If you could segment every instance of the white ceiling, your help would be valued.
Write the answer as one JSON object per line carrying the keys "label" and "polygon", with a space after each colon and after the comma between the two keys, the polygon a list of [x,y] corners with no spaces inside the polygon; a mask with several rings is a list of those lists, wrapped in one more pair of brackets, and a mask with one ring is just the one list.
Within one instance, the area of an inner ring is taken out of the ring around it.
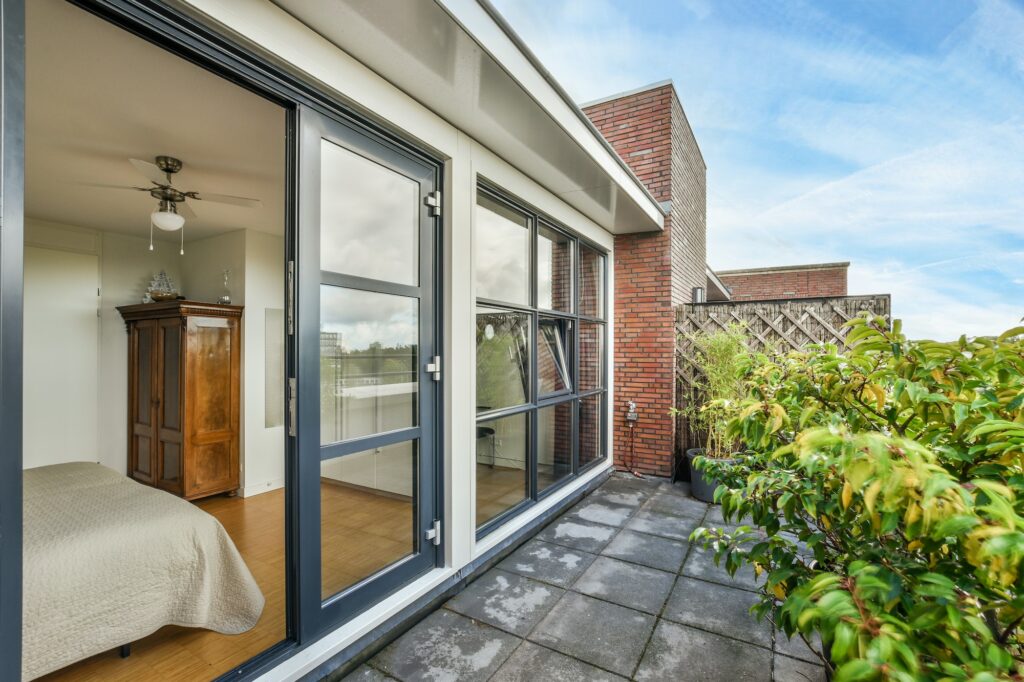
{"label": "white ceiling", "polygon": [[[77,182],[143,186],[150,184],[127,163],[129,156],[150,161],[158,154],[174,156],[183,161],[183,170],[173,178],[180,189],[258,198],[264,206],[255,209],[190,201],[198,218],[185,223],[186,242],[241,228],[282,235],[284,218],[285,114],[282,108],[61,0],[32,0],[26,7],[26,215],[31,218],[141,236],[149,233],[149,213],[156,208],[156,201],[146,193],[84,187]],[[156,235],[177,242],[178,233]]]}

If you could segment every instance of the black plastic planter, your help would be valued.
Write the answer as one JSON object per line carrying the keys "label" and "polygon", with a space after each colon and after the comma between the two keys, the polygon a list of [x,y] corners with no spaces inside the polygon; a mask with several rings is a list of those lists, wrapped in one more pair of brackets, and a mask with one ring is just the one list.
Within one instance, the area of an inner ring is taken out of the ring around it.
{"label": "black plastic planter", "polygon": [[[691,494],[699,500],[709,503],[714,503],[714,493],[720,483],[715,479],[706,477],[704,472],[695,468],[693,464],[694,458],[704,454],[704,448],[693,448],[686,451],[685,455],[690,474],[690,478]],[[721,461],[732,462],[732,459],[721,460]]]}

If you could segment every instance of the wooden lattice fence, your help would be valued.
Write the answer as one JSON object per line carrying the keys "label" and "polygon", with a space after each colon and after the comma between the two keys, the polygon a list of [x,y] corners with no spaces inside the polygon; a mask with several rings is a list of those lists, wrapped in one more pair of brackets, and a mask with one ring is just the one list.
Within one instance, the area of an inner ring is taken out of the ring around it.
{"label": "wooden lattice fence", "polygon": [[[771,348],[782,350],[800,349],[813,344],[831,343],[845,347],[846,322],[864,312],[890,319],[890,295],[878,295],[759,301],[717,302],[684,305],[676,308],[676,405],[682,405],[699,398],[693,394],[697,371],[692,362],[694,335],[724,329],[734,322],[745,326],[751,348],[757,351]],[[690,447],[699,447],[700,439],[688,429],[685,419],[680,418],[676,431],[677,456]]]}

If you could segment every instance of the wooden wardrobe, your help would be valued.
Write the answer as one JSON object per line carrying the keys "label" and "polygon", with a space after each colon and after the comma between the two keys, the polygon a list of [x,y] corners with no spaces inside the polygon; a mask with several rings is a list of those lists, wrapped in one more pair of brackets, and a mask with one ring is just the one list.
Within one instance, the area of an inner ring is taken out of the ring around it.
{"label": "wooden wardrobe", "polygon": [[240,374],[240,322],[243,307],[178,300],[118,307],[128,329],[128,474],[134,479],[190,500],[225,492],[234,493],[240,485],[239,436]]}

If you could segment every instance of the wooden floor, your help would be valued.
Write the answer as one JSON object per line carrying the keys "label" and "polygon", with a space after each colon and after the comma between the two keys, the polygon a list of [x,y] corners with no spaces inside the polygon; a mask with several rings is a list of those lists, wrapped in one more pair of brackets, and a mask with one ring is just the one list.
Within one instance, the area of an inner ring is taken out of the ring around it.
{"label": "wooden floor", "polygon": [[[476,516],[477,526],[481,525],[526,499],[526,472],[522,469],[509,468],[477,463]],[[537,485],[539,491],[544,491],[551,485],[565,478],[567,472],[548,466],[540,466],[537,472]]]}

